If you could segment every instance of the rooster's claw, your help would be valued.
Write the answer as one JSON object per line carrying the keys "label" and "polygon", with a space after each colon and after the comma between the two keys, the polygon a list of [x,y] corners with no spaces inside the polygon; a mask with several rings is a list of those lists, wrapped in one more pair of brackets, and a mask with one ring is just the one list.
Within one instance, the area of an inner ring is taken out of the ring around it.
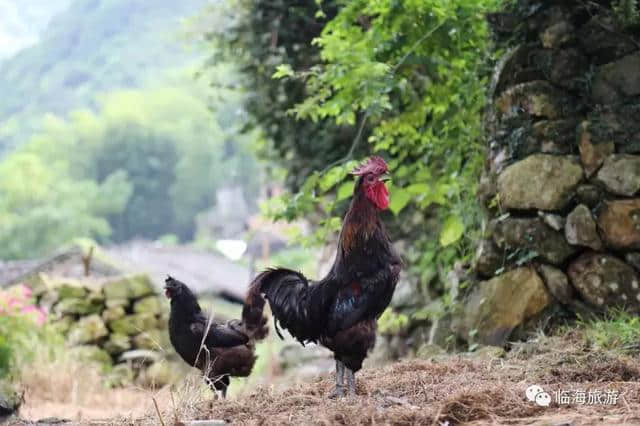
{"label": "rooster's claw", "polygon": [[334,399],[343,398],[345,395],[345,391],[344,386],[339,386],[337,385],[334,389],[328,396],[329,399]]}

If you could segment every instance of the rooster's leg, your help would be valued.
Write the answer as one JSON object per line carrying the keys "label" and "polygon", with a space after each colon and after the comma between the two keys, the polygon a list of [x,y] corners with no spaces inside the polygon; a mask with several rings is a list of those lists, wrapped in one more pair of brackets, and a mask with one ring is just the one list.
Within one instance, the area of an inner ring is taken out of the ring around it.
{"label": "rooster's leg", "polygon": [[351,369],[347,368],[346,369],[346,376],[347,380],[348,394],[350,397],[354,397],[356,394],[355,378],[355,374]]}
{"label": "rooster's leg", "polygon": [[344,372],[345,368],[344,364],[340,361],[336,359],[336,388],[330,393],[329,398],[340,398],[344,396]]}

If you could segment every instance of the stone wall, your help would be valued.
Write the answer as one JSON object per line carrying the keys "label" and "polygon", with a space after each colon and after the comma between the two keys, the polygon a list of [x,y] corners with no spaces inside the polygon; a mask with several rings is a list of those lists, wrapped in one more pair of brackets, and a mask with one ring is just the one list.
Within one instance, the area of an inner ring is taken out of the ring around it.
{"label": "stone wall", "polygon": [[624,28],[608,2],[544,1],[519,0],[511,11],[490,15],[489,20],[500,46],[506,51],[496,68],[491,84],[490,111],[486,117],[489,142],[486,166],[479,193],[489,215],[486,237],[479,245],[475,267],[477,281],[463,303],[463,314],[457,326],[458,335],[466,340],[502,345],[520,325],[549,312],[588,310],[596,311],[615,306],[625,307],[633,311],[640,311],[640,72],[640,34],[637,28]]}
{"label": "stone wall", "polygon": [[42,272],[30,277],[25,283],[31,287],[37,304],[47,310],[53,326],[65,336],[70,350],[76,354],[103,364],[111,385],[127,384],[134,381],[141,385],[164,385],[173,378],[166,365],[167,354],[172,352],[167,330],[168,304],[164,297],[157,294],[148,276],[144,275],[134,275],[95,279],[88,278],[78,279],[48,276]]}

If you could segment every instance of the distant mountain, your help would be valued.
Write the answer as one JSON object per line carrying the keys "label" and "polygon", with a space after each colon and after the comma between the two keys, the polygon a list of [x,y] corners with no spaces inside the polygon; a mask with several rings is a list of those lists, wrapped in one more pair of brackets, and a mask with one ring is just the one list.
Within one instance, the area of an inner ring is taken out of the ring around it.
{"label": "distant mountain", "polygon": [[[0,11],[9,10],[16,18],[0,18],[4,29],[7,22],[28,23],[34,22],[34,30],[46,20],[47,14],[69,2],[68,7],[56,15],[41,34],[38,42],[0,63],[0,91],[2,98],[0,105],[0,153],[23,141],[37,125],[45,112],[64,115],[74,108],[91,106],[99,93],[122,88],[140,88],[149,80],[162,74],[165,70],[188,65],[195,57],[195,53],[185,48],[182,21],[197,13],[207,4],[208,0],[31,0],[31,6],[21,6],[29,1],[0,0]],[[26,30],[23,41],[27,42],[30,32]]]}
{"label": "distant mountain", "polygon": [[46,27],[53,16],[66,8],[70,4],[71,0],[27,0],[23,1],[9,0],[0,0],[0,60],[8,57],[22,49],[37,42],[41,33]]}

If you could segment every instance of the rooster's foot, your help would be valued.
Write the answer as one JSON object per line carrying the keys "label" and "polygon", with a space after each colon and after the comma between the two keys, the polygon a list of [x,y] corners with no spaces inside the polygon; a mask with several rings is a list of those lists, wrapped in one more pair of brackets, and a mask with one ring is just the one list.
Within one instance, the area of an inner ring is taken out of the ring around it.
{"label": "rooster's foot", "polygon": [[334,390],[329,394],[329,398],[333,399],[340,398],[344,397],[345,391],[343,379],[345,367],[342,361],[336,360],[336,386]]}
{"label": "rooster's foot", "polygon": [[346,376],[347,384],[347,388],[348,396],[353,399],[356,395],[355,374],[352,370],[346,368],[345,374]]}
{"label": "rooster's foot", "polygon": [[332,392],[328,395],[328,398],[333,399],[343,398],[345,395],[345,391],[344,386],[336,385],[336,386]]}

